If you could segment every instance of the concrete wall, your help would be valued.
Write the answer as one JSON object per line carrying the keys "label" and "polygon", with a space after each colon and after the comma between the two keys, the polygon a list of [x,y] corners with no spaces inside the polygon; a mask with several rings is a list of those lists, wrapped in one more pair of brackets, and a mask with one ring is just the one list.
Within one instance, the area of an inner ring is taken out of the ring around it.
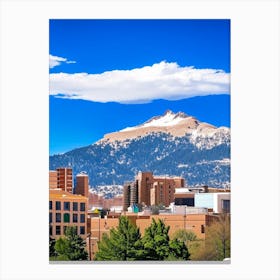
{"label": "concrete wall", "polygon": [[195,207],[203,207],[213,209],[214,207],[214,198],[213,193],[195,193]]}
{"label": "concrete wall", "polygon": [[230,200],[231,198],[231,193],[227,192],[222,192],[224,193],[196,193],[195,196],[195,207],[204,207],[209,209],[213,209],[213,212],[216,213],[221,213],[223,212],[222,205],[222,201],[225,200]]}

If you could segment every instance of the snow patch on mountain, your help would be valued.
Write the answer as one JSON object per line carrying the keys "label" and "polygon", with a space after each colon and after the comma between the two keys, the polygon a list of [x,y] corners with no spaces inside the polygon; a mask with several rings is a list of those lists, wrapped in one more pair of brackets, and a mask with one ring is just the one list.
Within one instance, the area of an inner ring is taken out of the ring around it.
{"label": "snow patch on mountain", "polygon": [[149,120],[143,124],[138,126],[130,127],[120,130],[122,132],[129,131],[145,127],[162,127],[173,126],[179,124],[179,123],[187,118],[191,118],[184,114],[185,113],[180,112],[176,114],[169,110],[167,110],[163,116],[155,117]]}
{"label": "snow patch on mountain", "polygon": [[217,164],[224,165],[228,165],[230,164],[230,160],[229,158],[225,158],[221,160],[203,160],[196,163],[197,165],[210,164]]}
{"label": "snow patch on mountain", "polygon": [[197,130],[193,130],[189,138],[191,143],[197,147],[199,149],[210,149],[214,147],[222,144],[225,143],[230,146],[230,129],[225,127],[219,127],[221,128]]}
{"label": "snow patch on mountain", "polygon": [[97,186],[93,188],[89,189],[90,194],[91,193],[96,194],[105,198],[110,198],[118,196],[123,194],[123,186],[121,185],[100,185],[102,186]]}
{"label": "snow patch on mountain", "polygon": [[190,165],[186,164],[178,164],[178,166],[176,167],[181,168],[188,167]]}

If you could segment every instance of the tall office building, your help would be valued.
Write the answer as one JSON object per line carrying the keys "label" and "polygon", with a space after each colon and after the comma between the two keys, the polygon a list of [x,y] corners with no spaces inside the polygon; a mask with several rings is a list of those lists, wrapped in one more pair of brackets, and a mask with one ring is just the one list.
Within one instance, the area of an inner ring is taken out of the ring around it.
{"label": "tall office building", "polygon": [[123,208],[125,212],[128,207],[134,204],[142,204],[148,206],[161,204],[165,206],[169,206],[170,202],[174,202],[174,196],[175,188],[181,188],[185,186],[185,182],[183,178],[179,177],[153,176],[153,172],[139,172],[135,179],[135,181],[124,185],[124,189]]}
{"label": "tall office building", "polygon": [[148,206],[151,205],[150,200],[150,190],[154,182],[153,177],[153,173],[151,172],[139,172],[137,176],[136,177],[135,184],[137,185],[138,189],[138,199],[139,203],[142,203]]}
{"label": "tall office building", "polygon": [[126,182],[123,189],[123,210],[126,211],[127,211],[128,207],[132,206],[134,204],[138,204],[139,200],[138,186],[138,182]]}
{"label": "tall office building", "polygon": [[133,183],[133,182],[131,183],[125,183],[123,187],[123,210],[126,211],[127,211],[127,210],[130,205],[130,190],[131,186]]}
{"label": "tall office building", "polygon": [[89,195],[88,190],[89,190],[88,179],[88,175],[84,173],[81,173],[76,176],[76,181],[75,194],[80,194],[86,197],[90,196]]}
{"label": "tall office building", "polygon": [[68,192],[70,193],[74,192],[72,190],[73,184],[72,169],[70,168],[58,168],[55,170],[50,170],[49,173],[49,187],[50,189],[54,189],[58,188]]}

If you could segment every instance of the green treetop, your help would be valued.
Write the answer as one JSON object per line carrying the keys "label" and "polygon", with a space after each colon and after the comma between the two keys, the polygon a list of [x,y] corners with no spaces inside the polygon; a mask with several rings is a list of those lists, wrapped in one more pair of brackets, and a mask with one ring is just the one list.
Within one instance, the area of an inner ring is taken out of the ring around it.
{"label": "green treetop", "polygon": [[141,235],[139,230],[136,226],[131,223],[127,217],[121,216],[119,219],[119,226],[110,230],[110,234],[103,234],[102,239],[98,244],[99,251],[96,254],[95,260],[108,260],[112,261],[116,260],[123,261],[131,261],[138,260],[142,259],[142,253],[143,253],[141,241]]}
{"label": "green treetop", "polygon": [[150,260],[187,260],[189,257],[189,253],[187,248],[184,242],[177,239],[170,240],[168,233],[170,228],[170,227],[165,225],[163,221],[160,218],[157,222],[154,218],[151,225],[145,230],[144,238],[143,236],[142,241],[144,248],[145,259]]}
{"label": "green treetop", "polygon": [[88,256],[86,249],[85,250],[86,245],[84,240],[78,235],[77,234],[77,229],[75,226],[71,226],[66,228],[65,237],[60,237],[56,242],[55,246],[55,250],[58,254],[58,259],[65,260],[87,260]]}

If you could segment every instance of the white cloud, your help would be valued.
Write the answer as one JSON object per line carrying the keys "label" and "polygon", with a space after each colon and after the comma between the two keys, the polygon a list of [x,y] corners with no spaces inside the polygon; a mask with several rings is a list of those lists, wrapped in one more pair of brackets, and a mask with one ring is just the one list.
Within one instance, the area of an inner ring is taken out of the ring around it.
{"label": "white cloud", "polygon": [[229,93],[230,87],[230,74],[221,70],[213,69],[197,69],[193,67],[181,67],[176,63],[169,63],[164,61],[153,65],[129,70],[116,70],[105,72],[101,74],[75,73],[76,74],[58,73],[50,74],[50,94],[66,98],[79,99],[102,102],[108,102],[113,101],[123,103],[146,103],[156,99],[177,100],[190,97],[216,94]]}
{"label": "white cloud", "polygon": [[65,58],[51,55],[49,55],[49,68],[54,68],[54,67],[59,65],[63,62],[68,63],[66,64],[75,63],[77,62],[73,61],[69,61]]}

